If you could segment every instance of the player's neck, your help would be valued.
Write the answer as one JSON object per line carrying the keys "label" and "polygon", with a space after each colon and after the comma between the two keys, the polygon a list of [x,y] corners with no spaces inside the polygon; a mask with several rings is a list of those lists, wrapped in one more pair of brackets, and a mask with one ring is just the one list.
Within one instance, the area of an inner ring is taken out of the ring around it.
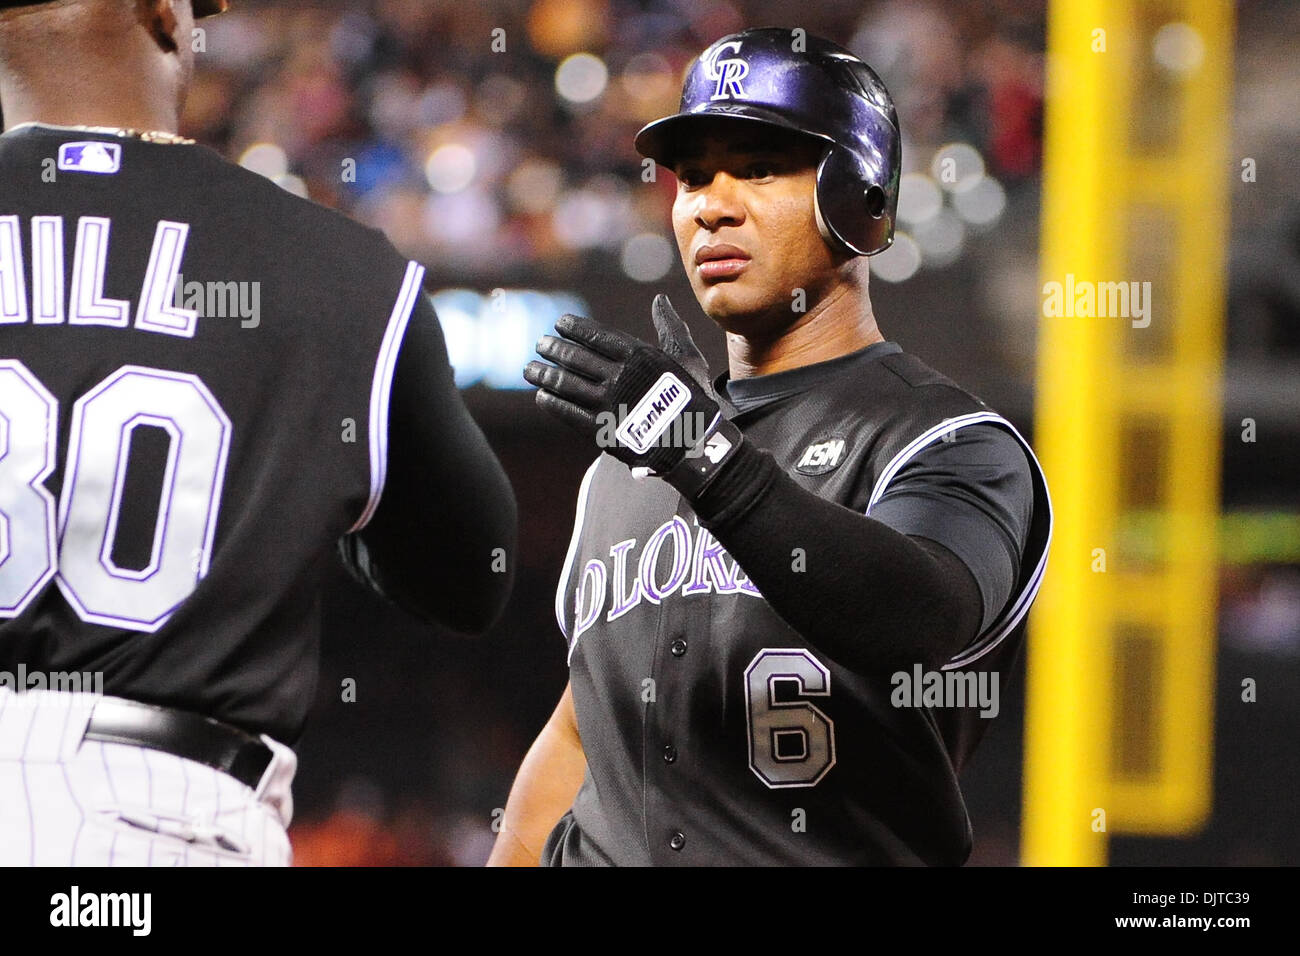
{"label": "player's neck", "polygon": [[88,126],[175,133],[179,130],[179,115],[174,96],[160,95],[160,91],[147,89],[141,84],[137,90],[127,90],[107,84],[89,83],[85,85],[73,82],[56,89],[41,85],[15,82],[13,76],[0,76],[0,99],[4,104],[4,126],[6,130],[29,123],[69,127]]}
{"label": "player's neck", "polygon": [[728,332],[727,341],[730,378],[736,380],[770,374],[830,360],[862,349],[884,339],[878,328],[866,290],[845,284],[815,304],[803,319],[768,340]]}

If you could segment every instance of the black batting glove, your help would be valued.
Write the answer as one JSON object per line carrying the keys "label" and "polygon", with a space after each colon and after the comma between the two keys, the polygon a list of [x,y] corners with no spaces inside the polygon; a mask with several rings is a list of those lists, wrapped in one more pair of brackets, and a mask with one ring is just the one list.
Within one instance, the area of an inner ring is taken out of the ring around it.
{"label": "black batting glove", "polygon": [[664,478],[690,499],[702,493],[740,443],[740,431],[723,417],[708,382],[707,368],[689,333],[664,296],[655,299],[654,318],[663,348],[656,348],[632,336],[583,317],[564,315],[555,323],[559,336],[542,336],[536,352],[554,364],[532,361],[524,369],[524,379],[538,387],[537,404],[589,437],[602,449],[631,467]]}

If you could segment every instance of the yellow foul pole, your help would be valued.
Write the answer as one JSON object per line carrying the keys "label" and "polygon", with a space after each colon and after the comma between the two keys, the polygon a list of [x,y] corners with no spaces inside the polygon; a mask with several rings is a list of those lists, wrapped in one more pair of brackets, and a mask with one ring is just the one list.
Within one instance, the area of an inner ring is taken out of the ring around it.
{"label": "yellow foul pole", "polygon": [[[1231,0],[1056,0],[1050,4],[1041,258],[1043,316],[1040,324],[1035,443],[1051,486],[1056,522],[1049,571],[1032,620],[1028,670],[1022,862],[1031,865],[1098,865],[1106,862],[1108,833],[1183,834],[1202,825],[1210,808],[1216,546],[1227,189],[1234,167],[1227,152],[1233,16]],[[1158,514],[1148,539],[1134,543],[1120,533],[1130,513]]]}

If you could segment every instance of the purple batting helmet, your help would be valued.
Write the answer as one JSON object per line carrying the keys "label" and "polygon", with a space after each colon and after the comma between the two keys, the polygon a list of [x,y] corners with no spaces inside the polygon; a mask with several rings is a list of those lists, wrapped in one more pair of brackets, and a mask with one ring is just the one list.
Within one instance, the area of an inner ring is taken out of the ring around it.
{"label": "purple batting helmet", "polygon": [[825,141],[825,149],[817,170],[816,207],[819,225],[829,240],[860,256],[883,252],[892,242],[900,179],[901,147],[897,116],[890,94],[874,71],[858,57],[829,41],[797,31],[760,27],[725,36],[706,49],[692,65],[685,79],[678,113],[651,123],[639,132],[634,143],[641,154],[669,167],[680,144],[696,135],[702,120],[722,117],[788,129]]}

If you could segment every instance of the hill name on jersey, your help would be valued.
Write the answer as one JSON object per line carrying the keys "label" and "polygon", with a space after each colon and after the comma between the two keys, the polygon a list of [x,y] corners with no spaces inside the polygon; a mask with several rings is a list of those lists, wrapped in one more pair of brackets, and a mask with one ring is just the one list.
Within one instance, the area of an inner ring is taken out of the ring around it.
{"label": "hill name on jersey", "polygon": [[[125,328],[131,324],[131,301],[106,297],[104,293],[112,222],[109,218],[84,216],[78,220],[70,286],[65,298],[64,278],[65,220],[62,216],[32,216],[30,223],[31,289],[27,289],[22,238],[23,224],[19,215],[0,216],[0,324],[92,325]],[[195,334],[199,311],[179,306],[174,300],[190,228],[188,223],[163,220],[157,223],[149,264],[141,283],[133,325],[138,330],[188,338]]]}

